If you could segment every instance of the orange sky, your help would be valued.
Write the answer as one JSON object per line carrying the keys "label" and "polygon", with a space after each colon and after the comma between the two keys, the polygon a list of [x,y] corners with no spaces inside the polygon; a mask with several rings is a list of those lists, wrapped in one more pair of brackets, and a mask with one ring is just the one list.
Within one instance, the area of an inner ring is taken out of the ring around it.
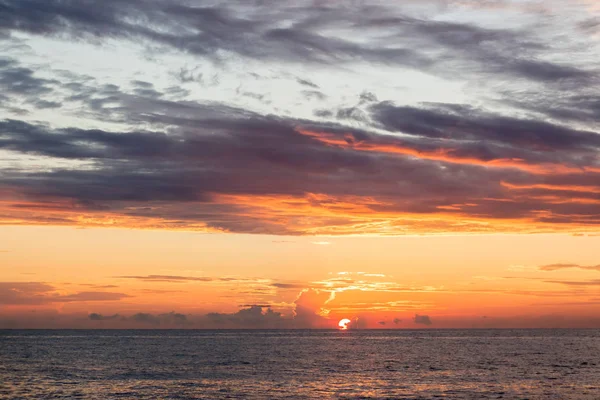
{"label": "orange sky", "polygon": [[[597,326],[596,314],[600,306],[600,266],[595,266],[600,236],[547,234],[527,235],[459,235],[392,237],[272,236],[97,228],[80,229],[68,227],[5,226],[1,228],[0,270],[4,283],[0,284],[1,324],[5,327],[17,326],[131,327],[181,326],[214,328],[293,327],[335,328],[341,318],[351,318],[355,327],[376,328],[554,326]],[[251,309],[253,305],[261,306],[263,313],[237,319],[239,310]],[[265,317],[268,308],[282,315],[271,321]],[[185,315],[185,323],[168,317],[173,313]],[[221,314],[211,319],[205,316],[210,313]]]}

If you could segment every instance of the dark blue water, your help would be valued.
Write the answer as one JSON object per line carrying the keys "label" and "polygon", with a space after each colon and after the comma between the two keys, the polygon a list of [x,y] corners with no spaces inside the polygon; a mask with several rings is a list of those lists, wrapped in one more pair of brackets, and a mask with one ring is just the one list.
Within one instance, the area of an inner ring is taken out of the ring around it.
{"label": "dark blue water", "polygon": [[600,330],[514,330],[366,331],[192,331],[157,330],[33,331],[0,330],[0,399],[141,399],[303,398],[496,399],[600,399]]}

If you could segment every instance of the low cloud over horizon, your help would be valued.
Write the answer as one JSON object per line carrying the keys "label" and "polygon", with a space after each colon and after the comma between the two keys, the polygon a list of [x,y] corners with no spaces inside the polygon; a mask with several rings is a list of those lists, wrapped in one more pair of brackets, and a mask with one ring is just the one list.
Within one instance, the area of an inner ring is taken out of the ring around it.
{"label": "low cloud over horizon", "polygon": [[[234,313],[185,314],[172,311],[161,313],[140,312],[131,314],[114,314],[106,315],[94,312],[89,314],[73,313],[68,314],[45,311],[25,316],[14,313],[0,316],[0,329],[197,329],[224,330],[281,329],[339,329],[337,320],[325,325],[314,326],[301,323],[293,316],[285,316],[268,308],[253,306]],[[387,321],[377,321],[376,317],[370,318],[354,319],[348,326],[350,330],[383,329],[527,329],[553,328],[558,329],[581,328],[600,328],[600,318],[565,314],[516,315],[500,317],[476,316],[448,316],[437,318],[435,323],[426,315],[414,314],[410,323],[403,323],[398,319]]]}
{"label": "low cloud over horizon", "polygon": [[[52,284],[41,282],[0,282],[0,328],[95,328],[118,329],[141,328],[230,329],[337,329],[340,319],[349,318],[348,329],[485,328],[538,327],[600,327],[600,319],[595,318],[593,310],[600,299],[594,298],[594,287],[600,286],[600,280],[553,280],[540,277],[534,281],[541,288],[527,290],[487,288],[473,288],[473,283],[482,281],[482,277],[474,276],[471,284],[449,288],[443,287],[402,285],[384,274],[361,272],[338,272],[320,280],[309,282],[289,282],[247,277],[191,277],[170,275],[118,276],[121,285],[80,284],[74,283]],[[502,314],[480,317],[486,306],[464,306],[479,297],[496,299],[529,299],[529,311],[521,307],[507,308]],[[254,303],[240,303],[236,311],[226,311],[210,303],[220,298],[231,304],[230,297],[258,301]],[[216,290],[215,297],[205,299],[205,304],[183,300],[207,290]],[[532,282],[533,277],[525,276],[508,279],[514,284]],[[448,308],[448,296],[457,298],[463,304]],[[130,286],[132,282],[141,282],[144,286]],[[98,288],[92,292],[78,288]],[[177,304],[189,303],[183,309]],[[548,274],[541,267],[540,273]],[[578,288],[575,294],[571,288]]]}

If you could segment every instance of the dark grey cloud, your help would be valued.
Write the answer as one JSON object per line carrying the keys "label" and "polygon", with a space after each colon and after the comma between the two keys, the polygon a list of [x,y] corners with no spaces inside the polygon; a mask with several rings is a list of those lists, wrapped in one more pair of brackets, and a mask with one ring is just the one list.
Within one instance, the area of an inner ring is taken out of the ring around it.
{"label": "dark grey cloud", "polygon": [[[551,44],[538,40],[534,31],[491,29],[463,23],[421,20],[406,20],[411,29],[402,28],[402,33],[410,37],[421,46],[432,48],[442,52],[443,56],[439,57],[440,65],[451,66],[447,71],[450,75],[453,68],[463,70],[475,67],[479,73],[504,76],[520,79],[524,82],[528,80],[548,84],[554,84],[568,82],[577,86],[581,86],[594,81],[597,71],[585,69],[575,65],[547,62],[537,56],[551,51]],[[443,75],[443,71],[435,71]],[[457,64],[463,64],[459,69]]]}
{"label": "dark grey cloud", "polygon": [[131,316],[131,320],[135,322],[146,324],[160,325],[160,321],[159,318],[151,314],[147,313],[138,313]]}
{"label": "dark grey cloud", "polygon": [[[62,107],[62,103],[53,99],[52,96],[60,82],[58,80],[41,78],[34,69],[22,66],[18,61],[12,58],[0,57],[0,108],[17,115],[27,115],[30,111],[20,106],[23,105],[29,105],[36,109],[53,109]],[[43,97],[47,97],[51,100],[49,100]]]}
{"label": "dark grey cloud", "polygon": [[[323,122],[260,113],[218,103],[176,100],[177,87],[160,91],[152,82],[129,80],[120,86],[65,72],[50,80],[42,77],[48,66],[23,65],[15,59],[0,58],[0,106],[17,112],[13,99],[21,99],[31,109],[62,109],[69,103],[82,117],[128,127],[116,130],[57,128],[30,120],[0,120],[0,149],[23,154],[87,162],[88,168],[50,168],[40,171],[11,168],[0,176],[1,188],[31,203],[15,202],[0,214],[3,219],[18,213],[22,220],[41,223],[73,223],[67,216],[45,215],[51,211],[110,212],[127,217],[159,219],[161,227],[179,228],[197,224],[213,229],[246,233],[302,234],[304,213],[258,214],[253,196],[295,197],[317,208],[339,211],[335,198],[373,199],[363,206],[370,212],[352,219],[342,216],[322,216],[312,224],[337,229],[367,223],[376,213],[454,213],[465,217],[502,219],[519,218],[541,224],[599,225],[598,187],[600,138],[594,125],[599,109],[594,66],[547,61],[556,49],[532,28],[519,31],[413,18],[384,6],[368,6],[348,11],[334,5],[271,5],[250,10],[235,2],[221,6],[193,6],[187,2],[148,0],[73,1],[6,0],[0,4],[0,29],[102,44],[107,38],[148,43],[153,52],[175,50],[216,60],[224,52],[267,62],[340,65],[369,62],[408,68],[453,79],[457,71],[468,74],[471,84],[495,76],[498,83],[516,79],[524,89],[521,98],[507,90],[500,101],[526,112],[508,115],[466,105],[426,104],[403,106],[379,100],[375,92],[355,92],[356,104],[313,111]],[[326,95],[310,78],[292,75],[307,99],[323,101]],[[198,82],[208,85],[213,79],[192,66],[175,73],[181,83]],[[377,41],[353,41],[351,37],[330,33],[338,29],[382,34]],[[267,94],[240,89],[238,94],[271,104]],[[238,202],[222,200],[227,195],[247,199]],[[559,170],[551,174],[540,171],[551,166]],[[568,190],[569,184],[591,190]],[[290,20],[284,28],[279,21]]]}
{"label": "dark grey cloud", "polygon": [[120,318],[120,315],[118,314],[111,315],[109,316],[105,316],[101,314],[96,313],[93,313],[89,314],[89,319],[93,321],[99,321],[112,320]]}
{"label": "dark grey cloud", "polygon": [[423,315],[415,314],[413,321],[416,324],[420,324],[430,326],[428,325],[432,325],[432,321],[430,317],[427,315]]}
{"label": "dark grey cloud", "polygon": [[553,82],[561,80],[575,80],[579,81],[583,84],[587,82],[589,83],[593,82],[594,73],[578,68],[572,66],[555,64],[548,62],[529,60],[519,60],[513,62],[513,70],[526,78],[534,80]]}
{"label": "dark grey cloud", "polygon": [[[334,62],[361,57],[367,57],[377,60],[394,59],[401,62],[413,55],[410,49],[376,49],[360,46],[349,41],[313,34],[309,29],[289,28],[277,28],[276,19],[282,17],[271,13],[260,15],[237,15],[232,9],[224,7],[195,7],[179,2],[107,0],[101,3],[89,2],[85,4],[75,1],[51,1],[26,0],[22,1],[5,1],[1,8],[3,17],[0,21],[0,29],[25,31],[33,34],[50,35],[68,34],[78,38],[93,39],[115,37],[146,40],[200,55],[211,55],[220,50],[231,51],[248,57],[289,59],[297,61]],[[311,20],[314,10],[299,8],[293,10],[300,15]],[[181,26],[198,33],[184,33]],[[253,42],[252,46],[244,45],[249,39]]]}
{"label": "dark grey cloud", "polygon": [[102,321],[103,325],[101,326],[106,326],[107,322],[111,327],[130,326],[136,326],[140,327],[149,326],[175,327],[179,328],[186,327],[189,323],[188,316],[180,313],[172,312],[159,314],[145,313],[141,312],[128,316],[117,314],[107,316],[99,313],[92,313],[88,315],[89,321]]}
{"label": "dark grey cloud", "polygon": [[374,93],[365,91],[366,92],[362,92],[359,96],[360,104],[369,103],[375,103],[379,101]]}
{"label": "dark grey cloud", "polygon": [[[547,188],[528,188],[515,193],[502,185],[506,182],[518,185],[553,184],[595,186],[597,173],[533,175],[527,169],[542,164],[553,164],[578,169],[596,166],[595,154],[600,147],[599,136],[594,132],[571,129],[545,122],[500,116],[462,106],[438,104],[424,108],[396,106],[390,103],[376,103],[368,108],[374,125],[409,136],[382,135],[337,124],[264,116],[225,106],[139,99],[146,110],[167,106],[173,113],[152,115],[150,119],[177,127],[168,132],[149,131],[115,132],[72,128],[55,130],[42,125],[10,120],[0,121],[0,148],[26,153],[62,158],[94,161],[96,167],[88,170],[60,170],[40,173],[12,172],[2,182],[38,200],[45,198],[63,198],[73,202],[70,207],[127,212],[131,216],[154,217],[157,209],[150,202],[161,202],[161,213],[181,222],[202,221],[212,226],[236,231],[282,233],[281,227],[253,218],[249,213],[243,220],[237,216],[245,211],[245,205],[218,204],[214,199],[216,194],[304,196],[307,192],[333,195],[373,196],[387,200],[388,205],[371,205],[373,211],[438,212],[438,207],[464,203],[474,204],[466,211],[475,216],[504,218],[532,216],[542,205],[568,221],[571,214],[588,215],[588,223],[595,223],[598,210],[594,204],[544,204],[538,197],[543,194],[571,195],[562,189],[550,194]],[[325,140],[305,135],[301,129],[325,133],[325,139],[335,139],[341,144],[332,146]],[[488,163],[508,161],[507,168],[487,168]],[[178,209],[176,204],[195,202],[194,209]],[[127,204],[146,203],[145,207],[128,208]],[[552,222],[548,216],[538,217],[540,221]],[[130,115],[136,116],[137,105],[131,109]],[[580,196],[598,197],[592,192]],[[389,183],[401,179],[402,185]],[[354,185],[359,179],[364,185]]]}
{"label": "dark grey cloud", "polygon": [[[108,329],[145,329],[150,328],[171,329],[217,329],[221,328],[240,329],[289,329],[294,327],[293,319],[284,318],[278,320],[276,316],[264,317],[268,312],[262,311],[263,317],[258,317],[258,312],[254,311],[254,318],[246,317],[253,323],[249,325],[240,325],[237,321],[228,323],[223,321],[233,314],[221,313],[222,317],[217,318],[217,323],[211,322],[207,315],[195,314],[183,314],[175,312],[163,313],[139,313],[131,315],[93,313],[84,315],[83,314],[59,313],[54,310],[39,310],[34,313],[30,312],[6,314],[2,313],[0,317],[0,328],[5,329]],[[561,314],[553,313],[548,315],[525,315],[502,318],[495,318],[475,317],[466,320],[449,318],[436,320],[436,326],[443,328],[479,328],[483,329],[530,328],[574,328],[592,328],[597,329],[600,325],[600,320],[588,314],[578,314],[577,316],[567,313]],[[593,306],[598,303],[598,299],[590,298],[589,302],[544,303],[535,305],[550,306]],[[365,323],[369,321],[366,317],[353,320],[354,328],[364,328]],[[263,322],[256,323],[257,319],[264,319],[272,318],[272,323]],[[329,329],[335,326],[332,320]]]}
{"label": "dark grey cloud", "polygon": [[9,94],[27,96],[38,96],[49,93],[53,91],[53,86],[58,81],[36,77],[34,70],[20,66],[16,60],[9,58],[0,58],[0,88],[2,88],[2,93]]}
{"label": "dark grey cloud", "polygon": [[[543,121],[509,117],[491,114],[465,106],[438,104],[428,108],[408,107],[400,107],[385,102],[372,106],[374,120],[387,130],[423,137],[448,141],[457,140],[474,142],[480,145],[464,149],[457,149],[453,152],[485,160],[529,155],[530,160],[536,162],[557,162],[569,160],[544,158],[545,154],[553,150],[564,150],[563,156],[569,156],[568,150],[579,151],[578,155],[596,152],[600,144],[600,137],[596,132],[582,131]],[[510,145],[513,154],[502,154],[502,150]],[[526,150],[520,155],[518,147]]]}
{"label": "dark grey cloud", "polygon": [[88,315],[88,319],[96,324],[100,323],[103,328],[135,327],[144,328],[148,327],[173,328],[230,329],[281,329],[294,327],[292,318],[286,318],[280,313],[273,310],[268,305],[248,305],[234,313],[223,313],[213,312],[205,314],[184,314],[172,311],[167,313],[157,313],[139,312],[128,316],[117,314],[107,316],[99,313],[92,313]]}
{"label": "dark grey cloud", "polygon": [[155,315],[148,313],[139,313],[135,314],[130,317],[125,319],[136,323],[155,325],[180,326],[184,326],[188,323],[188,319],[186,315],[173,312]]}
{"label": "dark grey cloud", "polygon": [[[486,73],[501,74],[549,83],[567,79],[581,85],[590,81],[592,73],[576,66],[553,63],[536,57],[551,46],[539,41],[540,33],[484,28],[470,24],[418,19],[404,15],[392,7],[365,5],[345,8],[335,4],[322,4],[306,3],[293,6],[284,3],[272,4],[254,3],[251,10],[236,2],[215,6],[202,5],[179,1],[136,0],[132,1],[112,0],[80,2],[73,0],[5,0],[1,5],[0,29],[61,37],[67,36],[94,42],[114,38],[141,41],[202,56],[217,58],[222,51],[254,59],[287,62],[339,64],[357,61],[367,61],[413,68],[451,77],[448,66],[461,67]],[[364,43],[330,33],[332,29],[349,29],[360,32],[384,31],[386,35],[379,39]],[[308,79],[299,78],[299,84],[312,87]],[[289,26],[282,27],[281,20],[293,21]],[[184,74],[182,78],[189,81],[190,75]]]}
{"label": "dark grey cloud", "polygon": [[598,120],[600,120],[600,93],[592,88],[598,87],[594,85],[587,90],[578,92],[569,91],[568,93],[563,92],[550,95],[546,92],[537,92],[505,93],[506,98],[505,103],[517,108],[534,112],[546,118],[565,123],[575,123],[582,124],[594,127]]}
{"label": "dark grey cloud", "polygon": [[182,325],[186,325],[188,322],[188,318],[186,315],[179,313],[174,312],[171,312],[167,313],[159,314],[159,318],[164,321],[168,324]]}
{"label": "dark grey cloud", "polygon": [[223,313],[210,313],[206,315],[207,320],[211,323],[223,328],[238,328],[242,327],[247,328],[267,328],[271,329],[284,327],[286,323],[281,314],[272,310],[270,307],[263,311],[263,307],[259,305],[254,305],[231,314]]}
{"label": "dark grey cloud", "polygon": [[51,109],[60,108],[62,105],[62,103],[53,101],[42,100],[38,100],[33,103],[37,109]]}
{"label": "dark grey cloud", "polygon": [[319,89],[319,86],[309,80],[305,79],[297,78],[297,82],[302,85],[305,86],[315,89]]}

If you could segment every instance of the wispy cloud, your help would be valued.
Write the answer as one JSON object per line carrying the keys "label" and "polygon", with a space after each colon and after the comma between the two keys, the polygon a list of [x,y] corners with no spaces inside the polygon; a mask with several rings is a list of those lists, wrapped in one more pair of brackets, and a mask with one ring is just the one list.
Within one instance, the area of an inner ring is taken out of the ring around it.
{"label": "wispy cloud", "polygon": [[600,279],[595,279],[597,280],[580,281],[576,281],[556,280],[550,280],[544,282],[558,284],[569,286],[579,287],[594,286],[600,286]]}
{"label": "wispy cloud", "polygon": [[118,301],[132,296],[123,293],[100,291],[87,291],[64,294],[60,292],[53,286],[45,283],[37,282],[0,282],[0,304],[7,305],[38,305],[60,303]]}
{"label": "wispy cloud", "polygon": [[142,276],[116,276],[113,278],[124,279],[131,279],[144,281],[155,282],[173,282],[175,283],[180,282],[193,281],[206,282],[210,282],[215,280],[214,278],[206,277],[191,277],[187,276],[165,275],[144,275]]}
{"label": "wispy cloud", "polygon": [[565,269],[576,269],[594,271],[600,271],[600,265],[590,265],[588,266],[571,263],[558,263],[554,264],[551,264],[540,266],[537,268],[542,271],[555,271]]}
{"label": "wispy cloud", "polygon": [[132,275],[130,276],[116,276],[113,278],[122,279],[130,279],[151,282],[167,282],[174,283],[197,282],[262,282],[267,282],[267,280],[250,278],[230,277],[203,277],[189,276],[167,275]]}

